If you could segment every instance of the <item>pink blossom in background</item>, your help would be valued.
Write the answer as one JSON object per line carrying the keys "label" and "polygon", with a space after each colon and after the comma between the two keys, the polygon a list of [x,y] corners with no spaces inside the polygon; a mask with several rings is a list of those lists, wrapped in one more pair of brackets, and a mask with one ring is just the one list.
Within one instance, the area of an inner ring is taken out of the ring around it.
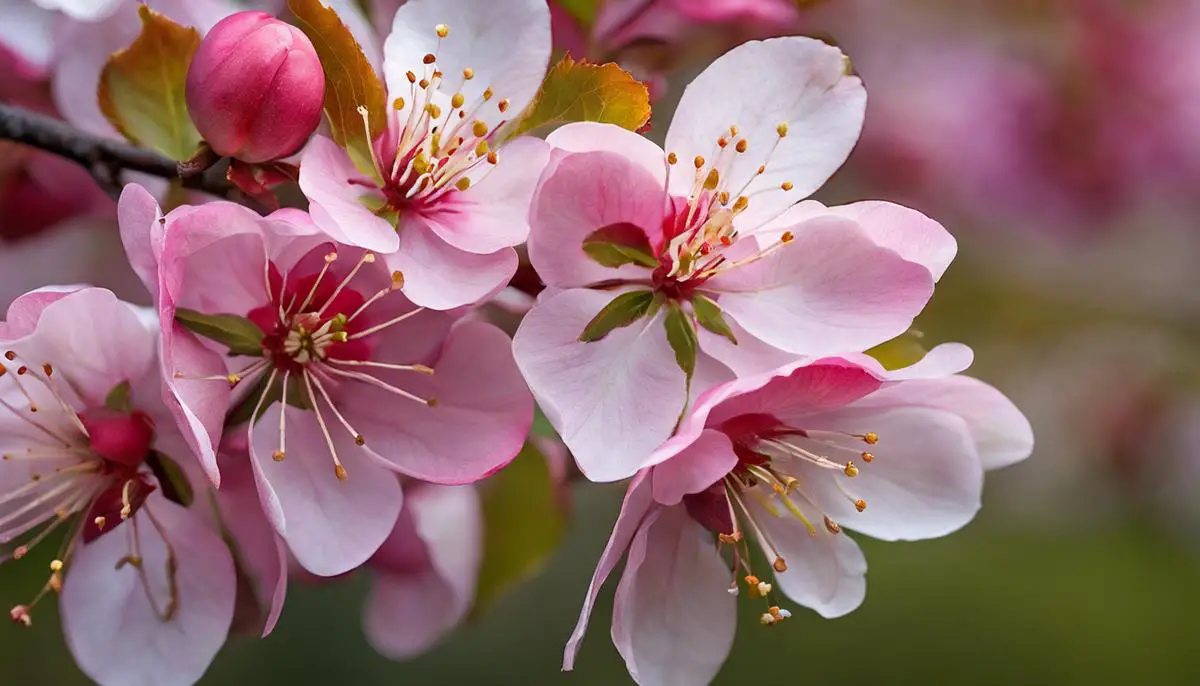
{"label": "pink blossom in background", "polygon": [[[855,610],[865,596],[866,560],[846,529],[884,540],[914,540],[944,536],[969,522],[979,508],[984,471],[1022,461],[1033,448],[1028,421],[1003,395],[983,382],[954,374],[971,362],[970,350],[958,344],[941,345],[915,366],[889,373],[865,355],[799,362],[765,374],[732,381],[704,394],[673,436],[656,451],[648,469],[635,476],[592,581],[578,625],[567,646],[563,669],[572,669],[598,590],[624,556],[625,566],[615,596],[611,636],[634,680],[642,684],[706,684],[715,676],[733,644],[737,598],[742,588],[763,608],[761,623],[771,625],[791,617],[783,596],[828,618]],[[752,570],[750,537],[761,547],[771,568]]]}
{"label": "pink blossom in background", "polygon": [[[405,296],[420,306],[447,310],[479,301],[500,290],[515,273],[518,259],[514,248],[528,236],[527,206],[548,155],[543,141],[526,136],[503,144],[503,124],[521,114],[540,88],[550,54],[550,17],[543,0],[521,0],[504,4],[483,0],[412,0],[398,10],[384,49],[383,74],[394,110],[389,113],[389,131],[375,142],[372,174],[361,172],[346,153],[328,139],[318,136],[310,144],[303,158],[300,181],[316,224],[337,241],[381,253],[390,268],[406,274]],[[434,28],[445,27],[444,39]]]}
{"label": "pink blossom in background", "polygon": [[[264,511],[302,565],[319,575],[338,575],[363,563],[386,538],[402,506],[401,492],[393,471],[436,483],[468,484],[500,469],[519,452],[532,420],[532,400],[513,362],[509,337],[493,326],[414,306],[399,291],[405,277],[386,270],[373,253],[328,241],[301,211],[283,210],[263,218],[245,207],[224,202],[182,207],[162,218],[152,197],[140,187],[129,186],[120,204],[123,239],[132,264],[154,294],[162,325],[163,373],[176,416],[215,485],[222,481],[214,453],[230,411],[258,419],[246,422],[250,456]],[[177,318],[188,311],[207,316],[234,315],[254,332],[243,348],[225,350],[184,327]]]}
{"label": "pink blossom in background", "polygon": [[[547,287],[514,336],[515,357],[540,404],[589,479],[604,481],[626,478],[645,465],[642,460],[669,435],[690,397],[733,376],[764,371],[802,355],[822,355],[868,348],[906,331],[956,252],[955,240],[937,223],[915,211],[882,202],[829,208],[804,198],[820,187],[847,157],[860,131],[866,96],[858,79],[845,73],[845,56],[836,48],[809,38],[783,38],[745,44],[716,61],[687,88],[666,136],[666,151],[639,136],[614,126],[585,123],[564,126],[547,137],[554,152],[531,206],[530,260]],[[678,325],[683,307],[700,349],[691,383],[664,328]],[[633,298],[645,299],[638,315],[584,340],[600,312]],[[796,89],[795,97],[762,100],[762,92]]]}
{"label": "pink blossom in background", "polygon": [[474,603],[476,582],[483,556],[484,523],[478,494],[474,486],[444,486],[408,481],[404,483],[404,507],[389,537],[366,564],[373,573],[372,587],[364,608],[364,632],[374,648],[387,657],[397,660],[410,659],[431,649],[464,619]]}
{"label": "pink blossom in background", "polygon": [[34,607],[47,592],[61,592],[60,610],[68,645],[82,671],[101,684],[156,683],[188,685],[198,680],[223,644],[233,616],[236,585],[233,561],[220,533],[199,509],[186,508],[167,498],[168,486],[151,467],[150,461],[175,460],[186,472],[192,457],[160,399],[154,332],[134,309],[103,289],[34,291],[14,301],[0,333],[5,347],[0,398],[4,460],[1,465],[3,541],[24,540],[10,552],[17,561],[73,515],[80,514],[79,525],[51,565],[51,578],[35,600],[10,611],[15,622],[32,623]]}

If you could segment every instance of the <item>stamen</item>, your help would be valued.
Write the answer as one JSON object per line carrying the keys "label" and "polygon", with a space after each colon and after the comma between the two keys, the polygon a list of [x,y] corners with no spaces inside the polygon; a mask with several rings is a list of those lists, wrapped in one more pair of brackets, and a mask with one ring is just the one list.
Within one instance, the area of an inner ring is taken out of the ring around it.
{"label": "stamen", "polygon": [[303,377],[310,397],[314,398],[313,407],[313,411],[326,442],[335,466],[335,475],[340,481],[345,481],[347,477],[346,471],[339,458],[333,441],[327,425],[315,400],[311,382],[312,375],[305,370]]}
{"label": "stamen", "polygon": [[325,367],[325,371],[335,375],[358,380],[369,384],[403,397],[426,405],[431,408],[437,406],[438,402],[435,398],[425,399],[386,383],[368,374],[339,369],[331,365]]}
{"label": "stamen", "polygon": [[362,338],[386,329],[411,317],[424,311],[425,308],[419,307],[385,322],[349,336],[347,340],[354,340]]}
{"label": "stamen", "polygon": [[329,307],[353,279],[364,265],[374,263],[376,258],[373,252],[365,252],[360,258],[354,267],[340,283],[326,300],[324,304],[314,314],[318,317],[324,313],[325,309]]}

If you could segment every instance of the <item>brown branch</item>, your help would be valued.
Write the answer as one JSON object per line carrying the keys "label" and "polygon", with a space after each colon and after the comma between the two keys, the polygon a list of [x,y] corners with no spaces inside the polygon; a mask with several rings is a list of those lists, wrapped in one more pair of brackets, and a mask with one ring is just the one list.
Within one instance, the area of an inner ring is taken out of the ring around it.
{"label": "brown branch", "polygon": [[0,104],[0,140],[9,140],[43,150],[73,161],[84,167],[104,190],[114,197],[118,196],[123,185],[122,172],[136,171],[171,180],[179,180],[185,188],[203,191],[221,197],[232,197],[236,192],[233,186],[221,178],[215,178],[204,173],[216,159],[210,155],[199,158],[200,163],[194,162],[178,163],[157,153],[117,140],[86,133],[60,120],[11,105]]}

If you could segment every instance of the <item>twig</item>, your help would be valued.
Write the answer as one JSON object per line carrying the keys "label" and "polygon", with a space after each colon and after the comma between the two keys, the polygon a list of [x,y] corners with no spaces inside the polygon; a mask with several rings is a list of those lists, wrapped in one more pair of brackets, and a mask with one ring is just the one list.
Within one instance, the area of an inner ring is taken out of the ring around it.
{"label": "twig", "polygon": [[0,140],[10,140],[37,148],[71,160],[83,166],[104,190],[114,197],[118,196],[123,184],[121,176],[123,171],[136,171],[171,180],[179,180],[185,188],[200,190],[221,197],[232,197],[236,192],[233,186],[222,179],[215,179],[203,173],[207,168],[197,164],[180,163],[151,151],[117,140],[89,134],[51,117],[10,105],[0,104]]}

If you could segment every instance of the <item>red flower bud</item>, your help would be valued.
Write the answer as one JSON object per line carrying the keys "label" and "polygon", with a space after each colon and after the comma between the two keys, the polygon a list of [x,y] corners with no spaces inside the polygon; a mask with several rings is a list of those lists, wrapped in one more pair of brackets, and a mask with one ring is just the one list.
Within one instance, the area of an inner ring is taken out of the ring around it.
{"label": "red flower bud", "polygon": [[320,62],[310,41],[300,30],[263,12],[247,11],[234,14],[217,23],[206,36],[195,54],[187,75],[186,98],[190,115],[200,133],[216,153],[252,163],[266,162],[292,154],[301,147],[320,122],[324,91],[324,76]]}

